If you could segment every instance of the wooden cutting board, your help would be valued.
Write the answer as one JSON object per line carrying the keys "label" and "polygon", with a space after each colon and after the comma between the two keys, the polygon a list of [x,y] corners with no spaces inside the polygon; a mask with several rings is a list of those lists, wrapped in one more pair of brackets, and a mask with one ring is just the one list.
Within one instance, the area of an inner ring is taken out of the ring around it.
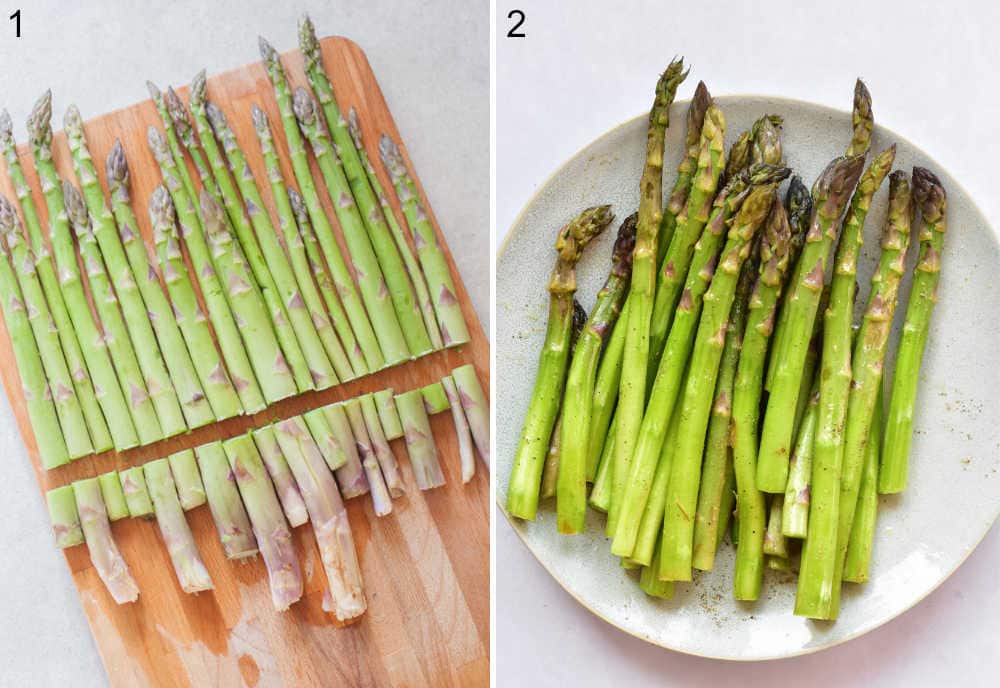
{"label": "wooden cutting board", "polygon": [[[214,591],[193,596],[181,592],[155,522],[129,518],[112,524],[114,535],[142,592],[137,603],[118,607],[108,595],[82,545],[64,552],[112,686],[145,686],[487,686],[489,679],[489,475],[480,461],[473,482],[463,485],[450,412],[431,417],[447,485],[425,493],[417,490],[402,439],[392,443],[406,482],[407,495],[394,501],[392,515],[377,519],[367,496],[349,501],[349,514],[365,581],[369,611],[359,620],[344,628],[320,608],[325,576],[309,523],[293,531],[306,583],[304,598],[285,613],[274,612],[262,560],[234,563],[225,559],[206,505],[188,513],[188,520],[215,585]],[[326,404],[390,386],[400,392],[431,383],[461,364],[473,363],[489,395],[489,345],[432,212],[431,216],[446,253],[472,341],[331,389],[285,400],[252,417],[234,418],[167,441],[125,452],[85,458],[50,472],[41,469],[5,324],[0,321],[0,373],[42,490],[113,469],[122,469]],[[251,103],[263,107],[271,120],[287,180],[293,179],[271,85],[261,64],[256,63],[208,79],[208,97],[225,110],[274,216],[274,210],[250,116]],[[161,177],[146,144],[147,126],[162,127],[151,100],[87,121],[86,136],[99,171],[116,137],[122,138],[130,163],[133,199],[144,237],[152,245],[146,203]],[[383,131],[402,142],[366,56],[356,44],[342,37],[322,40],[324,60],[343,110],[357,108],[370,158],[378,162],[377,141]],[[18,148],[43,221],[47,219],[44,201],[25,145]],[[306,85],[300,54],[296,51],[281,56],[293,85]],[[62,175],[74,179],[64,134],[58,133],[53,148]],[[55,123],[69,104],[55,94]],[[2,175],[0,189],[14,199],[6,173]],[[381,165],[377,165],[384,187],[393,188]],[[328,216],[336,220],[326,197]]]}

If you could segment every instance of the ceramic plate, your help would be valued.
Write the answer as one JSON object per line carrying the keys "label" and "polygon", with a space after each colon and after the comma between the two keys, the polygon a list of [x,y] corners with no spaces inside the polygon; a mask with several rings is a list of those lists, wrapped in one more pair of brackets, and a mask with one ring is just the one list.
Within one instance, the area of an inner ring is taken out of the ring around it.
{"label": "ceramic plate", "polygon": [[[1000,258],[997,235],[960,184],[916,146],[883,127],[875,128],[873,151],[897,143],[896,167],[908,171],[915,165],[927,166],[940,177],[949,194],[947,233],[939,294],[921,374],[908,490],[899,497],[881,497],[871,583],[845,586],[840,617],[836,622],[815,622],[792,615],[796,579],[791,574],[767,571],[760,601],[752,604],[734,602],[731,592],[734,549],[726,538],[712,572],[698,574],[692,583],[678,584],[672,601],[649,598],[639,590],[636,575],[624,572],[609,551],[602,514],[589,512],[586,534],[569,537],[556,534],[554,500],[541,505],[536,522],[512,521],[512,526],[546,569],[578,601],[607,622],[651,643],[690,654],[739,660],[754,660],[793,656],[832,646],[878,627],[921,600],[957,568],[979,542],[997,516],[1000,503],[1000,285],[996,276]],[[605,134],[571,159],[545,184],[520,215],[497,258],[496,321],[498,501],[505,503],[508,476],[530,394],[546,323],[547,281],[554,260],[553,241],[559,228],[586,206],[611,202],[618,219],[587,251],[579,266],[578,298],[588,309],[605,277],[616,224],[638,206],[638,186],[645,146],[646,116],[639,117]],[[727,146],[762,113],[783,115],[782,139],[788,162],[809,186],[827,163],[845,149],[850,135],[850,114],[803,102],[757,96],[717,98],[727,119]],[[886,207],[887,181],[878,193],[867,221],[864,255],[859,271],[859,308],[866,300]],[[671,185],[682,146],[686,102],[673,106],[667,140],[666,183]],[[890,372],[906,297],[899,305],[889,364]],[[909,294],[909,275],[901,293]],[[910,250],[910,267],[917,251]]]}

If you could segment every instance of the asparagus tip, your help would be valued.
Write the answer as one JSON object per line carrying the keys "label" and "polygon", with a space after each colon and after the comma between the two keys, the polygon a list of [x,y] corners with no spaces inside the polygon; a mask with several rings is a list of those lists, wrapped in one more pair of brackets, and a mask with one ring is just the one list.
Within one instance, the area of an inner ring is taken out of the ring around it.
{"label": "asparagus tip", "polygon": [[158,161],[167,159],[171,154],[165,137],[155,126],[150,125],[147,130],[147,141],[151,150]]}
{"label": "asparagus tip", "polygon": [[109,182],[113,181],[123,185],[127,184],[129,171],[124,149],[120,139],[116,138],[113,146],[106,159],[106,172]]}
{"label": "asparagus tip", "polygon": [[189,101],[192,109],[198,108],[204,100],[207,86],[207,77],[205,69],[201,69],[193,78],[189,90]]}
{"label": "asparagus tip", "polygon": [[183,103],[173,86],[168,86],[164,99],[165,104],[172,121],[187,121]]}
{"label": "asparagus tip", "polygon": [[388,134],[382,134],[379,143],[379,149],[382,160],[389,172],[391,176],[395,179],[402,177],[406,172],[405,164],[400,151],[394,140]]}
{"label": "asparagus tip", "polygon": [[151,99],[158,105],[162,97],[162,92],[155,83],[150,80],[147,80],[146,83],[147,90],[149,94]]}
{"label": "asparagus tip", "polygon": [[307,210],[303,198],[298,191],[290,187],[288,189],[288,195],[291,206],[294,213],[299,220],[306,216]]}
{"label": "asparagus tip", "polygon": [[925,221],[936,221],[943,215],[947,199],[944,187],[937,176],[927,168],[914,166],[912,171],[913,187],[913,196]]}
{"label": "asparagus tip", "polygon": [[293,111],[299,121],[305,124],[311,124],[316,119],[315,114],[315,104],[310,94],[305,88],[300,86],[295,89],[293,96]]}
{"label": "asparagus tip", "polygon": [[839,214],[847,195],[849,195],[857,182],[863,168],[865,159],[865,153],[861,153],[851,156],[841,156],[831,161],[815,183],[813,193],[817,210],[826,214]]}
{"label": "asparagus tip", "polygon": [[35,103],[29,116],[27,124],[30,137],[34,143],[47,145],[51,140],[51,116],[52,94],[51,89],[47,89]]}
{"label": "asparagus tip", "polygon": [[62,183],[64,203],[69,219],[78,233],[85,229],[89,223],[89,218],[87,208],[83,198],[78,189],[68,180],[64,179]]}
{"label": "asparagus tip", "polygon": [[360,127],[355,108],[351,106],[348,113],[347,124],[349,133],[357,149],[360,150],[363,148]]}
{"label": "asparagus tip", "polygon": [[11,116],[5,107],[0,114],[0,141],[6,145],[13,142],[12,138],[13,134],[12,130],[13,126]]}
{"label": "asparagus tip", "polygon": [[78,107],[74,104],[70,104],[65,111],[63,124],[68,136],[77,136],[82,134],[82,118]]}
{"label": "asparagus tip", "polygon": [[318,57],[318,41],[313,23],[308,14],[303,14],[299,24],[299,42],[300,48],[307,62],[315,61]]}
{"label": "asparagus tip", "polygon": [[631,267],[636,237],[638,213],[634,212],[623,221],[619,229],[612,251],[612,272],[620,276],[625,276],[631,271]]}
{"label": "asparagus tip", "polygon": [[168,190],[165,185],[161,183],[156,187],[152,193],[149,204],[149,211],[151,220],[155,226],[163,224],[172,224],[174,216],[174,210],[171,197]]}
{"label": "asparagus tip", "polygon": [[13,205],[5,195],[0,192],[0,234],[5,235],[12,232],[16,225],[16,221],[17,217]]}
{"label": "asparagus tip", "polygon": [[264,61],[270,63],[277,61],[277,53],[271,44],[262,36],[258,36],[258,43],[261,56]]}
{"label": "asparagus tip", "polygon": [[206,101],[206,113],[210,124],[216,135],[220,136],[223,131],[229,128],[227,119],[221,109],[211,101]]}
{"label": "asparagus tip", "polygon": [[206,189],[202,188],[199,196],[200,214],[206,233],[210,236],[217,234],[221,231],[224,231],[224,222],[223,211],[216,200]]}
{"label": "asparagus tip", "polygon": [[251,113],[252,121],[256,129],[260,132],[264,132],[269,130],[269,123],[265,112],[255,103],[251,107]]}

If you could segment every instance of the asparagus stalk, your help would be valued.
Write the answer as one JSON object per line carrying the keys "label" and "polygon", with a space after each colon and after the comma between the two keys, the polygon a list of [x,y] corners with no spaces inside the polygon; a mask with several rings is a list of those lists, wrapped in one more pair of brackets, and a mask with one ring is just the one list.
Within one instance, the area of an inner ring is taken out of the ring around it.
{"label": "asparagus stalk", "polygon": [[447,375],[442,378],[442,382],[449,400],[459,451],[463,484],[471,481],[475,474],[476,469],[472,435],[470,430],[469,423],[462,405],[458,389],[452,376]]}
{"label": "asparagus stalk", "polygon": [[871,425],[872,413],[881,379],[881,372],[909,238],[910,189],[904,173],[898,171],[890,175],[889,213],[882,234],[882,251],[878,269],[872,279],[872,288],[852,356],[852,379],[844,435],[843,461],[839,471],[825,470],[817,462],[813,469],[808,533],[803,551],[795,609],[796,614],[812,618],[833,619],[838,615],[840,583],[855,510],[864,458],[864,448]]}
{"label": "asparagus stalk", "polygon": [[787,483],[788,465],[793,437],[795,410],[797,405],[804,363],[821,295],[830,249],[839,233],[841,216],[850,194],[861,173],[864,160],[863,156],[837,158],[828,165],[812,189],[814,206],[810,228],[799,261],[797,274],[782,310],[788,310],[786,340],[777,339],[781,357],[776,359],[776,369],[764,417],[756,473],[757,488],[765,492],[783,492]]}
{"label": "asparagus stalk", "polygon": [[135,466],[119,472],[119,476],[130,516],[134,518],[139,517],[153,517],[154,509],[143,470],[142,466]]}
{"label": "asparagus stalk", "polygon": [[[124,391],[120,385],[110,357],[104,335],[95,320],[84,290],[62,194],[62,186],[52,158],[51,93],[47,91],[36,103],[28,120],[29,137],[36,169],[47,206],[49,221],[49,238],[52,245],[59,286],[98,401],[115,449],[121,451],[138,445],[139,441]],[[88,422],[91,431],[96,433],[93,439],[96,448],[103,445],[101,428],[90,415]],[[45,242],[40,233],[32,239],[36,255],[43,255],[41,249]]]}
{"label": "asparagus stalk", "polygon": [[378,460],[365,424],[364,417],[359,399],[352,399],[342,403],[342,407],[347,415],[364,472],[368,482],[375,514],[381,517],[389,514],[392,510],[392,498],[381,472]]}
{"label": "asparagus stalk", "polygon": [[335,613],[339,620],[354,618],[364,613],[366,606],[361,572],[346,510],[334,480],[324,464],[318,448],[300,418],[293,418],[275,424],[274,433],[298,485],[308,510],[328,581],[328,589],[323,598],[323,609]]}
{"label": "asparagus stalk", "polygon": [[448,410],[449,406],[449,400],[441,381],[436,381],[421,388],[421,393],[424,401],[425,409],[429,415],[434,415]]}
{"label": "asparagus stalk", "polygon": [[0,275],[0,291],[3,295],[3,309],[12,344],[32,427],[43,466],[49,469],[93,452],[86,422],[58,339],[55,335],[55,327],[37,277],[34,258],[22,235],[19,221],[13,208],[6,198],[0,196]]}
{"label": "asparagus stalk", "polygon": [[[362,465],[354,435],[343,404],[337,403],[322,408],[318,412],[326,422],[337,446],[339,460],[344,462],[334,471],[343,498],[348,499],[367,493],[369,489],[368,481]],[[320,437],[314,428],[310,426],[317,444],[323,449]],[[307,413],[305,417],[308,423],[311,414]],[[327,456],[327,464],[332,463]]]}
{"label": "asparagus stalk", "polygon": [[[429,422],[418,389],[395,396],[395,401],[404,430],[404,435],[412,469],[419,489],[424,490],[442,486],[445,482]],[[536,482],[536,505],[537,503],[537,480]],[[538,465],[539,473],[542,468]]]}
{"label": "asparagus stalk", "polygon": [[[360,211],[352,194],[341,164],[314,101],[307,91],[300,87],[294,93],[293,107],[301,130],[310,144],[322,174],[352,259],[363,298],[384,355],[389,365],[420,356],[431,349],[430,341],[416,307],[412,288],[407,279],[403,285],[399,277],[406,278],[400,259],[388,237],[397,265],[389,263],[382,269],[370,238],[367,234]],[[412,330],[416,328],[416,334],[408,335]]]}
{"label": "asparagus stalk", "polygon": [[879,492],[884,494],[901,492],[906,487],[919,373],[929,333],[932,310],[937,299],[937,291],[940,278],[941,257],[946,229],[946,192],[937,177],[926,168],[914,167],[913,172],[914,197],[923,222],[919,237],[920,247],[897,355],[885,431],[879,476]]}
{"label": "asparagus stalk", "polygon": [[640,181],[640,197],[629,299],[628,316],[620,384],[611,510],[608,516],[608,529],[615,529],[624,499],[624,487],[631,474],[632,459],[638,438],[646,399],[647,369],[650,352],[650,326],[655,308],[657,239],[658,227],[662,217],[662,168],[665,131],[669,123],[669,108],[679,85],[686,77],[682,60],[674,60],[658,80],[654,102],[650,112],[646,145],[646,161]]}
{"label": "asparagus stalk", "polygon": [[[358,398],[365,425],[373,451],[378,462],[383,477],[391,498],[401,497],[405,491],[397,460],[389,444],[379,419],[377,408],[372,394],[365,394]],[[467,449],[471,449],[471,438]]]}
{"label": "asparagus stalk", "polygon": [[174,453],[167,457],[176,488],[180,503],[184,511],[189,511],[206,503],[207,498],[193,450],[187,449]]}
{"label": "asparagus stalk", "polygon": [[468,421],[477,450],[483,461],[490,467],[490,414],[489,405],[473,365],[466,364],[453,369],[452,375],[459,393],[463,410]]}
{"label": "asparagus stalk", "polygon": [[275,435],[274,428],[269,425],[252,431],[252,436],[273,484],[283,511],[291,527],[296,527],[308,522],[308,512],[288,464]]}
{"label": "asparagus stalk", "polygon": [[770,495],[767,526],[764,536],[763,551],[766,556],[789,559],[788,539],[782,534],[782,522],[784,494]]}
{"label": "asparagus stalk", "polygon": [[544,500],[556,497],[559,471],[562,449],[562,414],[560,413],[557,417],[550,440],[545,462],[542,473],[539,494],[539,499]]}
{"label": "asparagus stalk", "polygon": [[[537,509],[539,485],[544,459],[562,395],[570,346],[573,312],[573,300],[576,287],[575,267],[588,243],[614,219],[609,206],[598,206],[585,210],[561,229],[556,242],[557,260],[548,287],[550,298],[548,325],[532,395],[508,486],[507,509],[514,517],[533,520]],[[401,397],[397,395],[397,407]]]}
{"label": "asparagus stalk", "polygon": [[137,601],[139,594],[139,590],[113,538],[100,486],[96,478],[74,481],[72,486],[81,527],[92,563],[103,583],[117,604],[123,604]]}
{"label": "asparagus stalk", "polygon": [[[272,270],[293,296],[286,297],[289,304],[293,303],[295,293],[299,294],[304,309],[310,320],[324,352],[328,356],[336,375],[342,382],[356,377],[349,359],[326,312],[320,292],[317,287],[285,182],[267,117],[259,107],[254,105],[252,109],[252,116],[276,207],[280,226],[291,264],[281,257],[273,259],[278,266]],[[337,299],[334,297],[340,319],[349,330],[349,325]],[[280,248],[275,234],[275,240],[267,250],[270,257],[270,252]],[[291,289],[297,285],[299,291],[293,293]],[[357,350],[357,355],[363,362],[363,355]],[[357,345],[351,334],[351,340]],[[289,305],[290,314],[293,308]]]}
{"label": "asparagus stalk", "polygon": [[558,528],[561,533],[578,533],[583,531],[586,508],[586,492],[589,430],[598,362],[604,342],[618,317],[629,284],[636,229],[636,216],[632,215],[621,224],[612,252],[611,269],[577,343],[568,375],[563,403],[561,436],[562,454],[560,460],[557,501]]}
{"label": "asparagus stalk", "polygon": [[66,485],[46,491],[47,505],[57,546],[61,548],[66,548],[84,543],[84,536],[81,526],[73,489],[72,485]]}
{"label": "asparagus stalk", "polygon": [[595,381],[588,441],[588,479],[593,476],[600,457],[613,424],[612,419],[615,413],[620,384],[622,365],[628,320],[629,301],[627,297],[604,349],[599,364]]}
{"label": "asparagus stalk", "polygon": [[422,199],[401,152],[395,141],[385,133],[379,140],[380,157],[392,181],[406,220],[413,233],[414,243],[423,273],[426,278],[444,346],[451,347],[469,342],[469,331],[463,315],[448,263]]}
{"label": "asparagus stalk", "polygon": [[[433,348],[442,349],[444,345],[427,282],[416,255],[406,236],[412,232],[408,225],[405,230],[400,225],[368,156],[361,139],[361,132],[356,113],[353,107],[349,111],[347,123],[349,133],[372,190],[376,196],[381,210],[414,288],[417,303]],[[326,109],[322,95],[318,95],[321,105]],[[327,118],[328,124],[330,119],[328,114]]]}
{"label": "asparagus stalk", "polygon": [[[393,388],[388,388],[374,393],[373,395],[381,425],[388,440],[394,440],[403,437],[403,432],[398,413],[396,409],[393,397],[394,393]],[[451,400],[453,411],[454,409],[454,400]]]}
{"label": "asparagus stalk", "polygon": [[594,509],[606,513],[610,507],[610,493],[612,485],[614,436],[616,424],[612,422],[602,449],[588,503]]}
{"label": "asparagus stalk", "polygon": [[169,437],[185,432],[187,425],[172,381],[166,366],[144,302],[130,264],[125,254],[114,217],[105,198],[86,140],[79,110],[74,104],[67,109],[64,119],[64,126],[76,173],[91,220],[93,234],[119,301],[129,337],[132,341],[138,365],[145,382],[164,437]]}
{"label": "asparagus stalk", "polygon": [[730,447],[727,458],[724,482],[720,505],[719,525],[716,529],[717,538],[716,541],[716,549],[721,545],[729,529],[729,525],[733,515],[736,498],[736,482],[732,448]]}
{"label": "asparagus stalk", "polygon": [[[195,273],[230,376],[245,412],[255,413],[266,407],[267,403],[257,380],[254,376],[254,371],[240,337],[240,332],[224,290],[216,271],[196,205],[197,199],[188,196],[179,179],[178,165],[170,152],[167,141],[161,133],[151,126],[147,132],[147,141],[160,167],[165,186],[172,200],[177,221]],[[169,282],[171,278],[164,267],[165,279]]]}
{"label": "asparagus stalk", "polygon": [[786,488],[783,506],[782,535],[802,539],[807,536],[810,504],[811,499],[810,487],[819,410],[819,392],[815,385],[813,391],[808,394],[809,400],[805,416],[799,428],[795,447],[790,461],[789,478]]}
{"label": "asparagus stalk", "polygon": [[660,580],[658,573],[661,554],[661,544],[659,539],[656,544],[656,550],[650,565],[643,567],[640,576],[640,588],[648,595],[664,599],[672,599],[674,591],[674,585],[673,581]]}
{"label": "asparagus stalk", "polygon": [[[128,392],[131,413],[141,444],[148,444],[162,439],[164,434],[119,306],[118,301],[102,259],[86,205],[79,191],[67,181],[63,181],[63,194],[65,209],[78,241],[80,256],[86,271],[94,303],[104,329],[106,343],[123,390]],[[159,382],[150,379],[150,385],[156,395],[164,392]]]}
{"label": "asparagus stalk", "polygon": [[[725,338],[708,424],[702,463],[701,482],[698,495],[693,536],[692,568],[705,571],[712,570],[717,549],[721,507],[730,453],[730,439],[735,381],[750,310],[753,286],[757,281],[756,262],[763,259],[763,250],[757,242],[754,251],[762,255],[745,262],[737,288],[737,292],[726,327]],[[771,208],[780,207],[780,202],[774,201]],[[769,221],[766,231],[773,229]]]}
{"label": "asparagus stalk", "polygon": [[[295,372],[300,391],[310,388],[323,389],[340,383],[317,331],[315,324],[305,302],[249,165],[223,112],[210,101],[205,108],[212,129],[221,142],[253,226],[237,232],[246,257],[265,295],[283,349]],[[240,206],[236,226],[247,221]],[[309,380],[304,379],[299,370],[307,367]],[[281,200],[287,200],[287,194],[281,193]],[[217,177],[227,170],[219,169]]]}
{"label": "asparagus stalk", "polygon": [[[297,236],[288,243],[290,252],[293,258],[293,265],[298,265],[297,269],[302,270],[307,267],[322,297],[353,370],[353,377],[360,377],[370,372],[365,353],[359,344],[351,327],[351,318],[345,311],[338,293],[338,287],[331,278],[325,266],[321,248],[314,232],[305,200],[296,190],[288,187],[288,199],[296,221]],[[307,265],[302,267],[300,253],[304,253]]]}
{"label": "asparagus stalk", "polygon": [[66,305],[48,246],[45,240],[31,190],[17,156],[12,130],[12,123],[8,112],[4,109],[0,114],[0,147],[6,160],[8,176],[17,196],[28,232],[33,260],[42,289],[77,397],[89,431],[91,448],[95,452],[104,452],[114,445],[96,395],[92,381]]}
{"label": "asparagus stalk", "polygon": [[[684,297],[678,306],[675,322],[661,359],[641,428],[639,439],[628,480],[622,487],[622,512],[613,534],[612,552],[621,556],[629,556],[633,548],[639,522],[647,499],[669,423],[682,392],[681,379],[695,344],[696,330],[718,257],[719,249],[727,230],[726,218],[738,207],[732,224],[742,232],[755,231],[766,216],[774,190],[775,180],[768,184],[755,187],[746,194],[737,193],[738,185],[734,185],[719,202],[711,220],[697,244],[685,284]],[[773,167],[760,172],[770,180]]]}
{"label": "asparagus stalk", "polygon": [[[194,199],[198,197],[198,193],[185,161],[184,150],[188,150],[203,181],[207,178],[211,180],[211,173],[194,138],[194,133],[183,105],[173,88],[169,88],[165,96],[152,81],[146,81],[147,89],[160,117],[169,147],[174,160],[177,164],[181,182],[189,198]],[[221,197],[217,199],[221,204]]]}
{"label": "asparagus stalk", "polygon": [[210,590],[214,587],[208,571],[203,562],[179,501],[167,459],[159,459],[145,464],[141,469],[144,474],[156,515],[156,520],[182,590],[186,593],[195,593]]}
{"label": "asparagus stalk", "polygon": [[[218,351],[207,320],[199,302],[182,256],[175,218],[174,206],[167,188],[160,184],[154,191],[149,202],[149,211],[156,249],[163,276],[172,304],[170,309],[182,334],[196,372],[214,416],[220,420],[242,414],[241,400]],[[257,382],[237,378],[235,383],[244,387]],[[214,302],[219,318],[223,315],[218,309],[226,305],[223,299],[222,303]],[[228,346],[230,352],[236,351],[235,346]],[[137,251],[146,249],[137,247]],[[253,399],[255,394],[247,397]]]}
{"label": "asparagus stalk", "polygon": [[216,441],[195,448],[195,453],[202,478],[209,507],[226,557],[231,560],[241,559],[255,555],[258,551],[256,542],[249,519],[221,442]]}
{"label": "asparagus stalk", "polygon": [[[386,360],[360,297],[336,240],[332,228],[319,199],[308,162],[305,147],[294,110],[292,94],[277,52],[262,37],[259,42],[264,66],[273,85],[294,172],[313,229],[321,247],[338,293],[366,362],[368,370],[377,370],[384,367]],[[345,339],[345,344],[350,352],[351,348]],[[356,372],[361,373],[355,364]]]}
{"label": "asparagus stalk", "polygon": [[247,434],[223,441],[223,446],[248,513],[259,548],[268,572],[273,605],[276,611],[284,611],[301,598],[303,591],[302,575],[288,526],[268,475],[251,436]]}
{"label": "asparagus stalk", "polygon": [[114,521],[126,518],[130,515],[128,507],[118,473],[114,471],[110,471],[97,476],[97,480],[101,490],[102,498],[106,507],[107,515],[110,520]]}
{"label": "asparagus stalk", "polygon": [[196,368],[187,349],[173,310],[162,289],[157,271],[150,263],[145,244],[139,232],[138,221],[132,209],[128,188],[130,171],[121,141],[117,139],[106,161],[106,171],[112,207],[126,256],[163,355],[170,379],[176,391],[187,426],[193,429],[215,421],[215,414],[198,377]]}
{"label": "asparagus stalk", "polygon": [[228,231],[222,209],[207,192],[203,191],[200,200],[201,221],[206,233],[212,254],[212,260],[227,291],[227,297],[241,334],[255,375],[265,399],[272,402],[295,395],[297,391],[297,381],[274,330],[265,305],[254,286],[254,276],[238,245],[234,244],[232,235]]}
{"label": "asparagus stalk", "polygon": [[731,307],[739,290],[737,284],[743,263],[751,252],[751,244],[774,197],[774,186],[767,186],[762,197],[747,199],[731,229],[710,286],[704,297],[704,305],[690,361],[691,372],[685,388],[682,403],[676,411],[680,416],[678,435],[667,491],[660,568],[660,577],[667,580],[690,580],[694,523],[692,517],[696,507],[705,434]]}
{"label": "asparagus stalk", "polygon": [[880,386],[873,413],[871,435],[864,448],[865,453],[857,505],[845,561],[843,580],[856,583],[868,582],[873,547],[879,499],[877,487],[882,434],[883,412],[883,386]]}

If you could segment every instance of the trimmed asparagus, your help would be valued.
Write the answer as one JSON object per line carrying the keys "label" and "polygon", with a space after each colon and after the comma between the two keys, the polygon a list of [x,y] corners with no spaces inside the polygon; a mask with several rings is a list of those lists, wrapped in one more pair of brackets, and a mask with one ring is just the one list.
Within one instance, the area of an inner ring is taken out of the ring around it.
{"label": "trimmed asparagus", "polygon": [[[391,441],[403,437],[403,432],[402,427],[394,401],[394,392],[393,388],[388,388],[374,393],[373,395],[377,410],[380,422],[387,439]],[[452,400],[452,407],[454,410],[454,400]]]}
{"label": "trimmed asparagus", "polygon": [[588,498],[588,504],[596,510],[606,513],[610,507],[610,496],[613,468],[613,456],[615,424],[611,424],[604,443],[590,494]]}
{"label": "trimmed asparagus", "polygon": [[[49,223],[49,238],[52,244],[59,286],[89,373],[96,397],[100,405],[115,449],[121,451],[139,445],[139,440],[130,410],[110,357],[104,335],[94,318],[84,290],[62,194],[62,186],[52,158],[51,93],[47,91],[34,106],[28,121],[29,138],[35,165],[48,210]],[[45,245],[39,232],[37,237],[32,237],[36,255],[42,255],[40,247]],[[87,421],[92,433],[95,429],[91,416]],[[99,433],[94,439],[95,446],[101,446]]]}
{"label": "trimmed asparagus", "polygon": [[[419,489],[425,490],[443,486],[445,481],[441,469],[433,436],[419,389],[396,395],[395,402],[404,430],[404,435],[412,469]],[[535,486],[537,503],[537,485]],[[538,465],[539,473],[542,468]]]}
{"label": "trimmed asparagus", "polygon": [[160,347],[170,378],[175,389],[188,427],[193,429],[215,421],[215,415],[199,380],[195,366],[187,349],[173,310],[162,289],[157,271],[150,263],[146,246],[139,232],[138,221],[132,209],[128,188],[129,182],[129,168],[122,143],[117,139],[106,161],[106,171],[112,207],[123,247]]}
{"label": "trimmed asparagus", "polygon": [[375,453],[365,422],[359,399],[352,399],[341,403],[348,418],[360,459],[368,482],[375,514],[381,517],[389,514],[392,510],[392,498],[380,469],[378,458]]}
{"label": "trimmed asparagus", "polygon": [[250,434],[223,441],[223,447],[227,456],[252,525],[255,536],[268,573],[273,604],[276,611],[284,611],[301,598],[303,591],[303,582],[299,564],[286,520],[258,451]]}
{"label": "trimmed asparagus", "polygon": [[368,481],[359,454],[355,439],[343,405],[338,403],[321,408],[321,412],[325,418],[345,459],[344,464],[334,472],[342,495],[346,500],[367,493],[369,489]]}
{"label": "trimmed asparagus", "polygon": [[[396,456],[389,445],[380,421],[374,399],[372,394],[365,394],[358,398],[371,445],[381,470],[385,483],[392,498],[399,498],[405,491]],[[468,448],[471,449],[471,440]]]}
{"label": "trimmed asparagus", "polygon": [[557,417],[549,443],[541,478],[539,493],[539,500],[543,501],[556,496],[562,449],[562,414],[560,413]]}
{"label": "trimmed asparagus", "polygon": [[889,407],[887,415],[879,476],[879,492],[884,494],[901,492],[906,486],[920,368],[929,335],[930,320],[937,296],[944,239],[947,227],[946,216],[946,192],[937,177],[926,168],[914,167],[913,172],[914,199],[923,221],[919,237],[920,246],[896,360]]}
{"label": "trimmed asparagus", "polygon": [[429,415],[434,415],[448,410],[449,406],[449,400],[441,381],[437,381],[424,386],[420,390],[424,400],[425,409]]}
{"label": "trimmed asparagus", "polygon": [[811,493],[810,489],[813,464],[816,431],[818,423],[819,390],[815,387],[809,395],[808,406],[803,420],[799,428],[795,447],[790,461],[789,478],[785,493],[782,526],[782,535],[802,539],[807,535]]}
{"label": "trimmed asparagus", "polygon": [[447,375],[442,378],[442,382],[449,400],[459,451],[463,484],[471,481],[475,474],[476,467],[472,436],[467,418],[463,409],[458,389],[452,376]]}
{"label": "trimmed asparagus", "polygon": [[193,450],[187,449],[174,453],[167,457],[171,470],[180,503],[185,512],[207,503],[206,495]]}
{"label": "trimmed asparagus", "polygon": [[216,441],[195,448],[195,453],[202,478],[209,507],[226,557],[231,560],[241,559],[258,554],[257,545],[249,519],[221,442]]}
{"label": "trimmed asparagus", "polygon": [[296,527],[308,522],[308,514],[307,510],[284,455],[275,436],[274,428],[269,425],[252,431],[252,436],[273,484],[284,513],[291,527]]}
{"label": "trimmed asparagus", "polygon": [[98,480],[93,478],[73,482],[72,487],[81,527],[92,563],[103,583],[117,604],[123,604],[137,601],[140,592],[119,550],[111,532],[108,516]]}
{"label": "trimmed asparagus", "polygon": [[147,485],[142,466],[135,466],[119,472],[119,476],[122,486],[130,516],[134,518],[139,517],[151,517],[154,513],[154,508]]}
{"label": "trimmed asparagus", "polygon": [[343,409],[341,405],[335,404],[327,408],[337,409],[336,413],[327,412],[326,408],[307,411],[302,417],[309,428],[330,469],[335,471],[350,463],[350,453],[349,448],[354,446],[354,439],[351,433],[344,434],[341,429],[341,425],[348,425],[346,420],[332,419],[333,414],[343,416]]}
{"label": "trimmed asparagus", "polygon": [[868,581],[876,527],[879,497],[877,487],[882,434],[883,412],[883,393],[880,387],[873,414],[870,439],[865,444],[865,455],[857,505],[844,566],[843,580],[848,582],[863,583]]}
{"label": "trimmed asparagus", "polygon": [[84,536],[81,526],[73,489],[71,485],[66,485],[46,491],[46,500],[56,544],[59,548],[66,548],[84,543]]}
{"label": "trimmed asparagus", "polygon": [[159,459],[146,464],[140,469],[144,474],[156,515],[157,523],[175,571],[178,582],[185,593],[195,593],[213,589],[213,584],[207,569],[204,564],[178,498],[167,459]]}
{"label": "trimmed asparagus", "polygon": [[473,437],[478,453],[485,463],[490,467],[490,414],[489,405],[473,365],[466,364],[452,370],[452,375],[459,393],[463,409],[468,420]]}
{"label": "trimmed asparagus", "polygon": [[118,473],[114,470],[97,476],[98,481],[108,517],[112,521],[128,518],[130,514]]}
{"label": "trimmed asparagus", "polygon": [[768,514],[767,527],[764,535],[763,550],[765,555],[785,559],[789,558],[788,539],[782,534],[782,522],[784,494],[770,495],[770,502]]}

